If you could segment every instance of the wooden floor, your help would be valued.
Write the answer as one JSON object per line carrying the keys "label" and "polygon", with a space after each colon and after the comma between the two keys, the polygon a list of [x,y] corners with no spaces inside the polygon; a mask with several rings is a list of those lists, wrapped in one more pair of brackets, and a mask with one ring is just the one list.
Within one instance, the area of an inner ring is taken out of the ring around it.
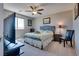
{"label": "wooden floor", "polygon": [[[54,41],[52,42],[43,50],[41,50],[37,48],[31,46],[27,44],[25,44],[25,45],[22,49],[24,52],[25,53],[21,56],[76,56],[75,49],[71,47],[70,47],[69,43],[68,45],[65,46],[67,47],[63,47],[63,43],[59,44],[59,42]],[[23,42],[23,39],[18,40],[22,42]]]}

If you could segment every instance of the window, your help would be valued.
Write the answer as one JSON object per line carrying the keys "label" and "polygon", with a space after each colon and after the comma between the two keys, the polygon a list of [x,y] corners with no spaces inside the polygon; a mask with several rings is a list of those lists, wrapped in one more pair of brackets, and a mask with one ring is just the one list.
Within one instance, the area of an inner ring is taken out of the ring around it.
{"label": "window", "polygon": [[17,18],[16,16],[15,21],[15,25],[16,29],[24,29],[24,19],[20,18]]}

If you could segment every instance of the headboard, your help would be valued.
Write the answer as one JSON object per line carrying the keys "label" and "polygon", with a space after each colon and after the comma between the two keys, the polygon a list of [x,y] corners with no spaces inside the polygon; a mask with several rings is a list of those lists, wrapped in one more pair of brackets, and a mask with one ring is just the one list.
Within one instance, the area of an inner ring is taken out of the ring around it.
{"label": "headboard", "polygon": [[53,31],[55,34],[55,26],[45,25],[47,26],[40,26],[40,30],[46,30]]}

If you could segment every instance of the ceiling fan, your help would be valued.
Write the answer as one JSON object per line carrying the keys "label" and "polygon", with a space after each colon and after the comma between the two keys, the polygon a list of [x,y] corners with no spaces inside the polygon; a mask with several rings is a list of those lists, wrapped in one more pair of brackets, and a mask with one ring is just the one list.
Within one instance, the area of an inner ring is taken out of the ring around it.
{"label": "ceiling fan", "polygon": [[25,10],[25,12],[32,12],[32,16],[33,15],[39,14],[42,15],[41,11],[45,10],[43,8],[39,8],[39,6],[29,6],[30,10]]}

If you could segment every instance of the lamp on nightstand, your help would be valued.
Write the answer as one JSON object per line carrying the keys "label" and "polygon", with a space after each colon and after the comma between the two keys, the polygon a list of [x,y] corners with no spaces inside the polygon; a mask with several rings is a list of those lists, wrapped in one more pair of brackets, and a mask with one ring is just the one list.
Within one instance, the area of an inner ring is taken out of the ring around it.
{"label": "lamp on nightstand", "polygon": [[61,33],[63,28],[64,28],[64,25],[60,25],[58,26],[59,28],[59,34],[63,34]]}

